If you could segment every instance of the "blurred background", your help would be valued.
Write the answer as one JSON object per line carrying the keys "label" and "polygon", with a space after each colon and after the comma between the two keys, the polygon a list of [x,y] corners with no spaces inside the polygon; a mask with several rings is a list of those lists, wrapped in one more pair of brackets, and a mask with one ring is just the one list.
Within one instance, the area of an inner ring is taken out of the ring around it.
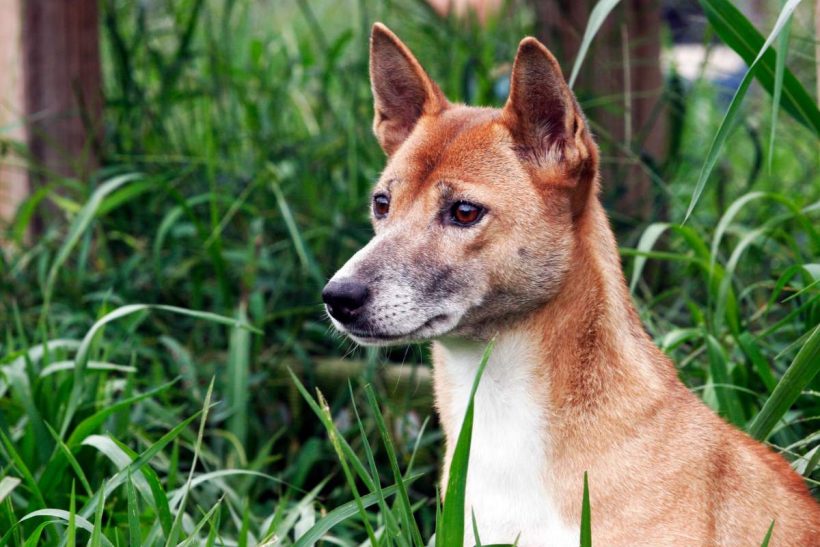
{"label": "blurred background", "polygon": [[[442,442],[432,406],[428,350],[422,345],[381,350],[358,348],[332,333],[320,303],[323,282],[369,239],[368,194],[386,160],[371,133],[372,103],[368,78],[368,33],[373,21],[383,21],[403,39],[452,101],[500,107],[506,99],[512,60],[521,37],[535,34],[553,51],[570,77],[596,1],[574,0],[0,0],[0,441],[0,536],[14,545],[35,533],[43,517],[21,520],[32,511],[88,507],[97,492],[141,453],[148,462],[128,487],[108,491],[100,522],[108,540],[124,542],[138,530],[146,543],[168,539],[168,519],[179,515],[182,538],[217,537],[228,546],[293,540],[353,496],[323,422],[298,391],[292,372],[311,394],[322,390],[331,422],[366,466],[372,449],[374,475],[393,484],[388,454],[393,450],[402,469],[422,474],[407,487],[423,537],[434,533],[437,469]],[[784,372],[803,349],[813,366],[792,407],[766,437],[816,487],[820,409],[816,339],[820,308],[819,161],[817,2],[801,2],[761,63],[732,123],[721,124],[750,64],[786,4],[775,0],[624,0],[613,7],[592,41],[573,87],[602,149],[603,198],[621,246],[626,274],[646,328],[676,363],[685,382],[711,406],[742,428],[750,424]],[[721,127],[729,132],[691,217],[682,223],[709,156],[710,144]],[[361,521],[347,516],[324,535],[327,543],[357,544],[367,538]],[[387,425],[388,442],[361,388],[372,384]],[[65,519],[53,513],[42,540],[58,543]],[[168,305],[189,311],[122,308],[132,304]],[[204,401],[216,402],[198,430]],[[374,507],[374,526],[391,519]],[[117,309],[120,319],[99,321]],[[189,472],[197,487],[184,488]]]}

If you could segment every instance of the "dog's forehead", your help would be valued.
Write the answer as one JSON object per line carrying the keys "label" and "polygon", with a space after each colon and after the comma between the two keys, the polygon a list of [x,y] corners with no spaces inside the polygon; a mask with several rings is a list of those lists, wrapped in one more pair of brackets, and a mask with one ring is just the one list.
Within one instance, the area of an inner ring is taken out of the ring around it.
{"label": "dog's forehead", "polygon": [[393,192],[418,194],[442,181],[454,178],[464,181],[465,175],[471,182],[478,183],[495,178],[509,169],[508,163],[514,159],[509,131],[499,120],[501,112],[495,109],[469,107],[457,105],[436,116],[425,117],[419,120],[418,125],[408,139],[390,160],[382,176],[382,183]]}

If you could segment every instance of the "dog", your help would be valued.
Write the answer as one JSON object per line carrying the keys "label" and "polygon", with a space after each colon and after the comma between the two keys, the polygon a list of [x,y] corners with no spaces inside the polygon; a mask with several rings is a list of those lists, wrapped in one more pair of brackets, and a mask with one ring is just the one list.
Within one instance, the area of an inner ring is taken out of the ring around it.
{"label": "dog", "polygon": [[603,546],[759,546],[774,520],[771,546],[820,546],[820,508],[799,476],[782,457],[719,418],[682,384],[672,362],[653,344],[634,309],[625,281],[615,240],[599,198],[598,151],[586,121],[552,54],[533,37],[521,41],[512,69],[509,98],[501,110],[451,104],[408,49],[388,28],[377,22],[371,33],[370,72],[375,108],[373,131],[389,160],[372,193],[371,213],[375,236],[332,277],[321,294],[334,327],[361,345],[385,345],[433,340],[435,403],[446,438],[442,492],[475,375],[489,339],[497,340],[477,392],[466,495],[466,545],[474,545],[471,516],[474,512],[483,544],[518,541],[518,546],[578,546],[584,471],[589,473],[593,541]]}

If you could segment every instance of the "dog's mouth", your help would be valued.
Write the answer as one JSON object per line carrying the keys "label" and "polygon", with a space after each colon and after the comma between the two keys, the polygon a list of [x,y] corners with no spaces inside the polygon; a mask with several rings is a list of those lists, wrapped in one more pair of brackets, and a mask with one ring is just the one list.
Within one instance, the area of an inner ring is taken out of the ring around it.
{"label": "dog's mouth", "polygon": [[407,332],[402,333],[380,332],[374,329],[358,328],[339,325],[340,330],[349,336],[358,343],[375,345],[406,342],[422,341],[432,337],[444,334],[451,329],[445,329],[439,332],[440,327],[445,325],[449,322],[451,315],[444,313],[433,316],[418,327]]}

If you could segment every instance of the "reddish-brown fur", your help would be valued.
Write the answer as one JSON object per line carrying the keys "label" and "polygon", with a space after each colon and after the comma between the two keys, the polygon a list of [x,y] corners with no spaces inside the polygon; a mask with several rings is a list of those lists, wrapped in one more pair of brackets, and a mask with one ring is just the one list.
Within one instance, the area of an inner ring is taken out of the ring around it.
{"label": "reddish-brown fur", "polygon": [[[775,523],[771,546],[820,546],[820,510],[801,479],[781,456],[720,419],[682,384],[672,362],[650,341],[634,309],[624,280],[616,243],[598,198],[597,147],[552,55],[533,38],[523,40],[514,67],[510,101],[502,111],[449,104],[407,49],[389,30],[378,24],[374,27],[371,75],[376,96],[375,133],[391,158],[378,186],[392,194],[391,218],[380,223],[401,222],[402,229],[390,256],[392,261],[431,259],[475,271],[476,283],[490,296],[521,288],[527,305],[517,307],[502,299],[492,314],[470,310],[453,334],[479,340],[513,327],[527,334],[543,357],[533,382],[549,421],[548,449],[552,459],[544,480],[568,523],[579,522],[583,473],[590,474],[593,537],[597,545],[759,545],[773,519]],[[493,221],[473,235],[448,235],[430,222],[444,180],[490,206]],[[452,402],[439,346],[434,348],[437,403],[451,454],[460,423],[449,418]]]}

